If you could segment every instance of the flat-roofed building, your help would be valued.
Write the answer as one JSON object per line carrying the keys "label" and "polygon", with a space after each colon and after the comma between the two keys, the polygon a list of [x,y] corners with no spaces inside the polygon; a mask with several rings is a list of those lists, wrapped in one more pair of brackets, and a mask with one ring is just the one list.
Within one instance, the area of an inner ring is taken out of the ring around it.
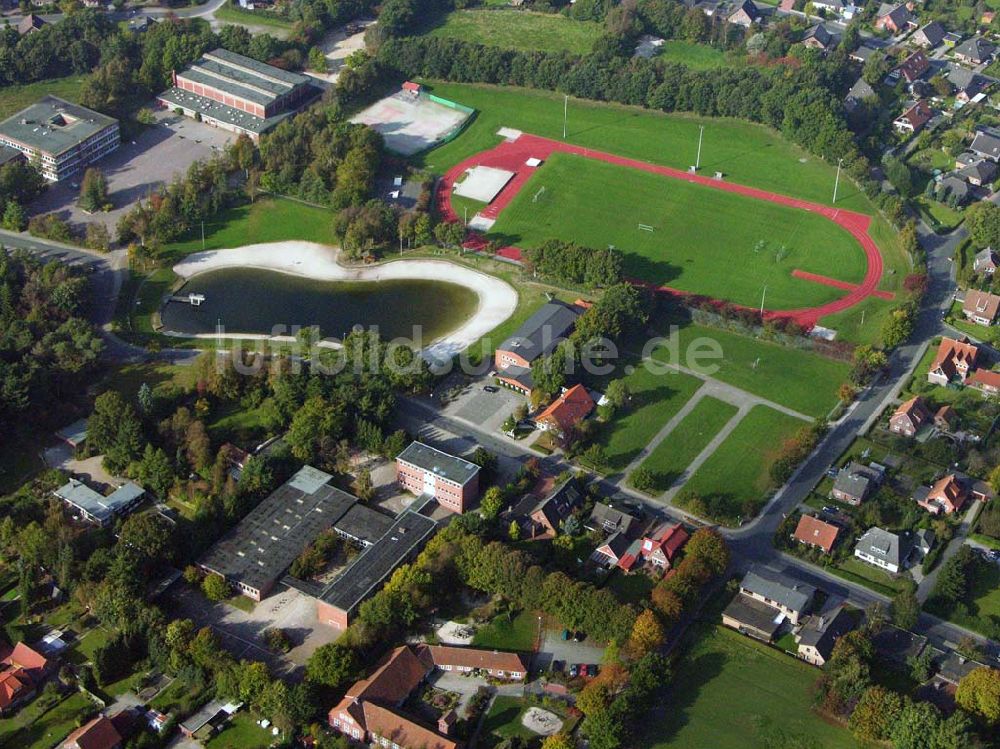
{"label": "flat-roofed building", "polygon": [[447,510],[461,514],[478,495],[480,468],[474,463],[438,450],[423,443],[414,441],[396,457],[397,480],[401,487],[417,496],[426,495],[434,498]]}
{"label": "flat-roofed building", "polygon": [[180,109],[189,117],[198,116],[208,124],[239,134],[246,134],[254,140],[318,95],[320,91],[308,76],[284,70],[221,48],[209,52],[180,72],[174,70],[172,87],[158,96],[158,101],[170,109]]}
{"label": "flat-roofed building", "polygon": [[37,163],[43,176],[50,181],[62,181],[81,173],[84,168],[117,149],[120,144],[119,124],[117,120],[76,104],[48,95],[0,123],[0,145],[19,151],[30,161]]}
{"label": "flat-roofed building", "polygon": [[129,482],[120,487],[108,496],[104,496],[85,484],[75,479],[70,479],[68,483],[55,490],[54,494],[77,512],[83,519],[104,527],[110,525],[116,516],[125,516],[141,502],[145,495],[145,490],[136,484]]}
{"label": "flat-roofed building", "polygon": [[322,533],[332,527],[348,513],[357,501],[355,497],[331,485],[331,475],[310,466],[304,466],[290,479],[261,502],[234,528],[212,547],[198,564],[206,571],[221,575],[244,595],[256,601],[266,596],[297,556]]}
{"label": "flat-roofed building", "polygon": [[435,521],[416,512],[409,510],[399,516],[381,540],[367,548],[334,580],[322,590],[317,599],[317,616],[320,622],[341,629],[347,628],[363,602],[375,593],[398,567],[416,556],[437,526]]}

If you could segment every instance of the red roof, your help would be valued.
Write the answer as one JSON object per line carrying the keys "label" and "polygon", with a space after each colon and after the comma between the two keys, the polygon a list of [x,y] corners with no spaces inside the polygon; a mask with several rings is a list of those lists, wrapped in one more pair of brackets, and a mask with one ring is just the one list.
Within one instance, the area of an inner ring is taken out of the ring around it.
{"label": "red roof", "polygon": [[899,406],[892,417],[903,416],[910,418],[912,422],[918,426],[925,422],[931,416],[923,400],[920,396],[915,396]]}
{"label": "red roof", "polygon": [[536,417],[536,421],[547,421],[555,423],[561,431],[566,432],[574,427],[593,410],[595,403],[583,385],[578,384],[565,392],[554,401],[540,414]]}
{"label": "red roof", "polygon": [[793,536],[796,540],[808,544],[818,546],[828,553],[831,551],[840,530],[837,526],[827,523],[813,516],[807,515],[802,515]]}
{"label": "red roof", "polygon": [[689,535],[680,523],[663,526],[651,537],[643,538],[641,552],[643,557],[648,557],[660,549],[668,560],[672,562],[675,556],[683,545],[687,542]]}
{"label": "red roof", "polygon": [[443,646],[427,646],[427,650],[435,666],[451,666],[510,672],[527,673],[527,667],[521,655],[514,653],[463,647]]}
{"label": "red roof", "polygon": [[949,379],[959,372],[957,365],[961,364],[966,371],[974,368],[980,350],[966,338],[956,339],[944,337],[941,342],[936,356],[929,370],[934,371],[940,367]]}
{"label": "red roof", "polygon": [[973,384],[983,386],[987,388],[1000,390],[1000,373],[988,370],[977,369],[972,375],[970,379]]}
{"label": "red roof", "polygon": [[417,83],[409,81],[406,81],[402,84],[402,88],[407,91],[418,92],[421,90],[421,85]]}
{"label": "red roof", "polygon": [[423,726],[413,720],[390,709],[367,701],[363,707],[365,727],[367,731],[385,738],[401,747],[421,747],[425,749],[456,749],[458,745],[455,741],[439,734],[433,730]]}
{"label": "red roof", "polygon": [[0,673],[0,710],[5,710],[25,693],[33,688],[33,683],[26,671],[18,667],[11,667]]}
{"label": "red roof", "polygon": [[12,649],[8,644],[0,645],[0,664],[19,666],[27,670],[45,670],[49,664],[48,659],[24,643],[19,641]]}
{"label": "red roof", "polygon": [[114,726],[111,720],[104,715],[100,715],[69,735],[62,745],[66,749],[113,749],[121,744],[123,739]]}

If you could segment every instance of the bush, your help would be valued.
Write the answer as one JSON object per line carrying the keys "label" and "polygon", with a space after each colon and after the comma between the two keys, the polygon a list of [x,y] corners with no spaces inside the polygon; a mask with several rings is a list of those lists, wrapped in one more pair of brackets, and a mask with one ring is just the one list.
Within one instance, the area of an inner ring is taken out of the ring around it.
{"label": "bush", "polygon": [[230,596],[231,590],[230,586],[223,576],[216,574],[208,574],[202,582],[202,591],[209,600],[216,601],[221,601],[226,599]]}
{"label": "bush", "polygon": [[43,214],[31,218],[28,223],[28,231],[32,235],[55,241],[65,242],[69,242],[73,241],[73,235],[69,225],[55,214]]}

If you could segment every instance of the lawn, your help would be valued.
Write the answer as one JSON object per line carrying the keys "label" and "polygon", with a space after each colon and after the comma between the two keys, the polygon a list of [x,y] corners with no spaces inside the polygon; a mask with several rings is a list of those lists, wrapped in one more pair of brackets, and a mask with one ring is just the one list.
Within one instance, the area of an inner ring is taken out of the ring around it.
{"label": "lawn", "polygon": [[683,406],[694,394],[703,382],[692,376],[678,372],[669,374],[653,373],[644,362],[625,377],[632,398],[626,409],[611,421],[601,426],[598,442],[605,448],[607,464],[604,468],[614,470],[622,470],[630,463],[658,432]]}
{"label": "lawn", "polygon": [[[850,367],[848,363],[833,360],[807,350],[789,347],[716,328],[667,319],[661,325],[661,333],[670,337],[669,343],[655,349],[652,355],[657,360],[684,365],[724,382],[812,417],[825,416],[838,402],[837,388],[848,379]],[[711,350],[708,342],[716,342],[723,353],[721,360],[700,353]]]}
{"label": "lawn", "polygon": [[520,698],[500,695],[496,697],[484,720],[482,729],[486,736],[494,735],[500,738],[515,737],[527,740],[535,739],[538,735],[521,724],[521,717],[526,709],[524,701]]}
{"label": "lawn", "polygon": [[[30,706],[21,714],[10,719],[0,720],[0,744],[21,749],[48,749],[56,745],[77,727],[77,720],[88,712],[96,712],[96,705],[81,692],[75,692],[41,715],[33,712]],[[31,718],[36,715],[36,719],[28,725],[23,725],[25,717]],[[9,732],[5,728],[12,726],[13,730]]]}
{"label": "lawn", "polygon": [[561,15],[514,10],[457,10],[448,14],[442,23],[429,32],[430,36],[454,38],[469,42],[510,49],[552,51],[566,51],[579,54],[590,53],[594,43],[602,35],[602,26],[598,22],[573,20]]}
{"label": "lawn", "polygon": [[333,210],[311,206],[287,199],[273,198],[259,198],[255,203],[236,206],[223,211],[205,224],[205,243],[203,248],[201,236],[201,226],[195,227],[187,237],[166,246],[165,253],[174,261],[192,252],[239,247],[244,245],[289,240],[303,240],[330,244],[334,242],[332,228]]}
{"label": "lawn", "polygon": [[493,619],[489,624],[478,629],[473,639],[473,645],[483,648],[490,649],[527,652],[533,650],[539,630],[538,614],[531,611],[521,611],[513,619],[509,619],[507,615],[501,615]]}
{"label": "lawn", "polygon": [[154,395],[175,387],[184,387],[191,383],[192,373],[191,367],[171,364],[166,362],[146,362],[135,364],[128,364],[113,370],[102,380],[99,386],[101,390],[115,390],[125,399],[130,402],[135,402],[139,390],[143,384],[148,384]]}
{"label": "lawn", "polygon": [[718,448],[689,479],[682,491],[682,495],[690,491],[702,497],[714,518],[728,523],[740,516],[745,520],[756,514],[773,483],[769,473],[770,467],[782,444],[807,423],[765,406],[754,406]]}
{"label": "lawn", "polygon": [[[666,114],[637,107],[569,99],[567,142],[686,170],[695,161],[701,125],[704,129],[701,165],[704,175],[722,171],[728,180],[828,204],[832,198],[836,169],[783,138],[779,133],[764,126],[735,119],[701,117],[684,114]],[[562,94],[511,87],[425,81],[436,94],[478,110],[475,119],[457,139],[416,157],[417,163],[438,172],[499,143],[498,128],[507,126],[545,137],[562,139],[564,98]],[[849,182],[841,181],[837,206],[874,215],[876,211],[868,199]]]}
{"label": "lawn", "polygon": [[31,104],[46,95],[53,95],[75,103],[78,99],[81,87],[87,76],[72,75],[67,77],[51,79],[23,85],[11,85],[0,88],[0,120],[5,119]]}
{"label": "lawn", "polygon": [[693,646],[680,663],[664,703],[665,708],[656,712],[650,721],[647,736],[640,744],[655,749],[710,747],[714,749],[772,749],[780,746],[815,749],[837,749],[857,746],[849,731],[825,721],[812,711],[813,695],[812,688],[820,672],[807,664],[718,625],[712,628]]}
{"label": "lawn", "polygon": [[[864,277],[867,262],[859,245],[849,233],[825,218],[812,213],[576,155],[555,153],[539,168],[499,218],[489,234],[507,243],[533,248],[555,237],[593,247],[616,246],[624,255],[624,275],[756,308],[766,290],[766,307],[776,310],[818,305],[844,296],[842,290],[791,276],[796,268],[858,284]],[[739,272],[719,272],[726,267],[738,268]],[[640,230],[640,226],[653,226],[653,231]]]}
{"label": "lawn", "polygon": [[677,426],[650,454],[641,466],[651,471],[654,475],[657,489],[662,492],[669,488],[688,466],[710,442],[713,438],[738,411],[736,407],[715,398],[707,396],[702,398]]}
{"label": "lawn", "polygon": [[953,209],[946,204],[925,196],[918,196],[913,201],[917,207],[922,217],[937,231],[943,233],[949,232],[959,225],[964,219],[962,211]]}
{"label": "lawn", "polygon": [[664,61],[681,63],[692,69],[697,70],[713,69],[726,66],[728,63],[724,52],[708,45],[678,40],[666,40],[657,58]]}
{"label": "lawn", "polygon": [[894,579],[889,574],[858,559],[851,557],[836,565],[825,568],[830,572],[852,582],[862,585],[886,596],[892,596],[905,587],[903,579]]}
{"label": "lawn", "polygon": [[231,0],[213,13],[215,19],[237,25],[268,26],[283,29],[291,29],[293,25],[291,20],[279,18],[268,12],[261,13],[256,11],[244,10],[235,6]]}
{"label": "lawn", "polygon": [[257,725],[252,717],[246,712],[241,712],[226,724],[221,731],[205,743],[206,749],[264,749],[270,746],[274,739],[269,730],[264,729]]}

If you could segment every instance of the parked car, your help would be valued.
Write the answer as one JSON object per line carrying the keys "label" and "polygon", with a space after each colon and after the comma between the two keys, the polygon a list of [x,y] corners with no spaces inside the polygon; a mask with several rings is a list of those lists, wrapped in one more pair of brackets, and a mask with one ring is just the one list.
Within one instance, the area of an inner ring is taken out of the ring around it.
{"label": "parked car", "polygon": [[551,670],[556,673],[561,673],[565,671],[565,662],[561,660],[553,660],[551,667]]}
{"label": "parked car", "polygon": [[562,630],[562,634],[561,636],[562,640],[567,641],[570,639],[570,632],[567,628]]}
{"label": "parked car", "polygon": [[588,664],[586,667],[587,676],[591,678],[598,676],[598,666],[595,664]]}
{"label": "parked car", "polygon": [[569,676],[572,678],[576,678],[579,674],[579,664],[571,664],[569,671]]}
{"label": "parked car", "polygon": [[586,634],[581,631],[575,631],[573,638],[575,642],[582,642],[586,638]]}
{"label": "parked car", "polygon": [[493,393],[498,392],[499,388],[495,386],[490,385],[486,385],[482,387],[484,391],[489,393]]}

